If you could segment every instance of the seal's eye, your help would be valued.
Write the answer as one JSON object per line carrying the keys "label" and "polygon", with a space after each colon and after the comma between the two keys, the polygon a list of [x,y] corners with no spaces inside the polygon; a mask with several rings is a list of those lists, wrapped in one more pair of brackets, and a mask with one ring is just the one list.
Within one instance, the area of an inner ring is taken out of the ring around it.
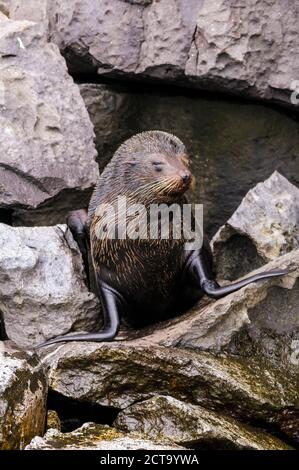
{"label": "seal's eye", "polygon": [[126,163],[131,166],[135,166],[137,163],[137,161],[135,160],[129,160],[131,161],[127,161]]}
{"label": "seal's eye", "polygon": [[163,166],[164,164],[165,166],[165,163],[161,161],[153,161],[152,164],[154,167],[156,172],[162,172]]}

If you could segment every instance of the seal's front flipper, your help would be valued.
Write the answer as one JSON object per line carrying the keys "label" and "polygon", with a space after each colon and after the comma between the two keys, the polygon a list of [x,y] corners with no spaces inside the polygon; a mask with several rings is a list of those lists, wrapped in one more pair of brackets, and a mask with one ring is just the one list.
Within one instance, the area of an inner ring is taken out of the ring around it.
{"label": "seal's front flipper", "polygon": [[74,211],[70,212],[67,218],[66,222],[74,238],[78,245],[82,255],[84,267],[86,275],[88,288],[90,289],[90,282],[89,267],[88,254],[89,244],[87,228],[87,219],[88,213],[86,209],[81,209]]}
{"label": "seal's front flipper", "polygon": [[202,258],[200,254],[194,257],[189,263],[188,267],[187,267],[191,274],[197,281],[202,291],[210,297],[217,299],[223,297],[240,289],[252,283],[265,279],[282,276],[290,273],[290,270],[284,269],[277,269],[266,272],[259,273],[254,275],[235,283],[225,286],[221,287],[215,280],[211,279],[210,274],[206,269],[206,265]]}
{"label": "seal's front flipper", "polygon": [[219,286],[216,281],[210,280],[203,280],[201,283],[201,287],[204,292],[209,296],[217,299],[223,297],[240,289],[252,283],[265,279],[282,276],[288,274],[290,271],[282,269],[280,270],[272,270],[267,272],[263,272],[249,277],[238,282],[222,287]]}
{"label": "seal's front flipper", "polygon": [[122,296],[114,289],[103,283],[99,284],[100,297],[104,315],[104,329],[96,333],[76,334],[68,336],[59,336],[37,346],[38,348],[62,342],[79,341],[104,342],[113,340],[118,333],[120,324],[119,313],[121,307],[124,300]]}

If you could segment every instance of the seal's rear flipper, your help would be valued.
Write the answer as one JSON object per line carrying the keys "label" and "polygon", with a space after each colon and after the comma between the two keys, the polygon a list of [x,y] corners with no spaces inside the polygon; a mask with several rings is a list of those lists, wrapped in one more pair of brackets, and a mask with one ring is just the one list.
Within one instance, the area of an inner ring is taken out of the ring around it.
{"label": "seal's rear flipper", "polygon": [[86,275],[87,281],[87,285],[90,291],[90,284],[89,265],[88,256],[89,242],[88,238],[87,225],[86,225],[88,213],[86,209],[80,209],[69,213],[66,222],[74,238],[78,245],[82,255],[84,267]]}
{"label": "seal's rear flipper", "polygon": [[107,284],[101,283],[99,286],[101,300],[104,316],[104,329],[96,333],[76,334],[68,336],[60,336],[49,340],[37,346],[36,349],[46,346],[62,342],[79,341],[104,342],[113,340],[118,333],[120,324],[119,315],[119,310],[124,300],[120,294],[114,289],[109,287]]}

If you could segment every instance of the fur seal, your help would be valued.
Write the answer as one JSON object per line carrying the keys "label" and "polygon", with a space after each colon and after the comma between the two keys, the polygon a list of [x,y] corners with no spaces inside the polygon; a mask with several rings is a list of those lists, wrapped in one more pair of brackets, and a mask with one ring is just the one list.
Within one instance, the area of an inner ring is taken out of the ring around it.
{"label": "fur seal", "polygon": [[186,240],[182,237],[178,239],[171,238],[166,240],[161,238],[140,240],[98,237],[99,229],[103,228],[103,218],[97,209],[103,204],[115,204],[118,196],[125,196],[132,203],[141,203],[148,208],[152,204],[164,204],[168,206],[176,202],[181,208],[186,201],[185,194],[192,184],[193,178],[189,165],[190,161],[185,146],[176,136],[160,131],[148,131],[133,136],[120,146],[100,177],[91,199],[88,211],[82,210],[71,213],[68,219],[68,224],[82,252],[85,266],[88,264],[87,241],[90,248],[97,286],[104,314],[104,327],[100,332],[57,337],[48,341],[40,346],[69,341],[111,341],[118,333],[121,316],[128,317],[133,325],[141,325],[143,316],[150,316],[152,321],[164,319],[171,314],[182,312],[189,308],[205,294],[214,298],[219,298],[233,292],[253,282],[286,274],[287,270],[274,270],[257,274],[241,281],[222,287],[214,280],[212,256],[208,240],[204,237],[203,243],[200,249],[186,249]]}

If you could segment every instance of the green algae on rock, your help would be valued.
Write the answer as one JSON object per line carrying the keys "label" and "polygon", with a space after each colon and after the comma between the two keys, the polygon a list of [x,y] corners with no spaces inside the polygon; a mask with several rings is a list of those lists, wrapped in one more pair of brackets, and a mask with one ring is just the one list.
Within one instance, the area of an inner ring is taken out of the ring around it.
{"label": "green algae on rock", "polygon": [[151,440],[137,433],[124,433],[108,426],[91,423],[85,423],[83,426],[69,433],[62,433],[55,429],[49,429],[43,438],[39,437],[34,438],[25,450],[179,450],[184,448],[169,442],[164,439],[164,443],[160,441]]}
{"label": "green algae on rock", "polygon": [[28,353],[17,348],[9,341],[0,343],[0,450],[19,450],[24,448],[31,440],[35,435],[42,435],[44,431],[46,412],[47,381],[43,368],[36,355],[32,353]]}
{"label": "green algae on rock", "polygon": [[[48,370],[50,387],[55,391],[67,397],[111,407],[123,409],[138,401],[145,400],[157,395],[169,395],[182,401],[202,406],[212,410],[224,412],[244,421],[261,421],[265,423],[271,423],[279,418],[285,410],[293,407],[298,409],[298,392],[296,383],[278,371],[265,361],[240,357],[215,356],[207,352],[193,351],[171,347],[167,348],[148,344],[145,338],[129,341],[117,341],[110,343],[95,344],[89,343],[83,344],[77,343],[48,348],[42,352],[44,365]],[[289,419],[295,419],[295,415]]]}
{"label": "green algae on rock", "polygon": [[117,428],[126,432],[139,432],[153,439],[166,438],[184,446],[199,449],[203,449],[266,450],[284,450],[291,449],[286,444],[271,435],[241,423],[227,416],[207,410],[199,406],[182,402],[169,396],[156,396],[151,399],[134,404],[119,413],[114,423]]}

